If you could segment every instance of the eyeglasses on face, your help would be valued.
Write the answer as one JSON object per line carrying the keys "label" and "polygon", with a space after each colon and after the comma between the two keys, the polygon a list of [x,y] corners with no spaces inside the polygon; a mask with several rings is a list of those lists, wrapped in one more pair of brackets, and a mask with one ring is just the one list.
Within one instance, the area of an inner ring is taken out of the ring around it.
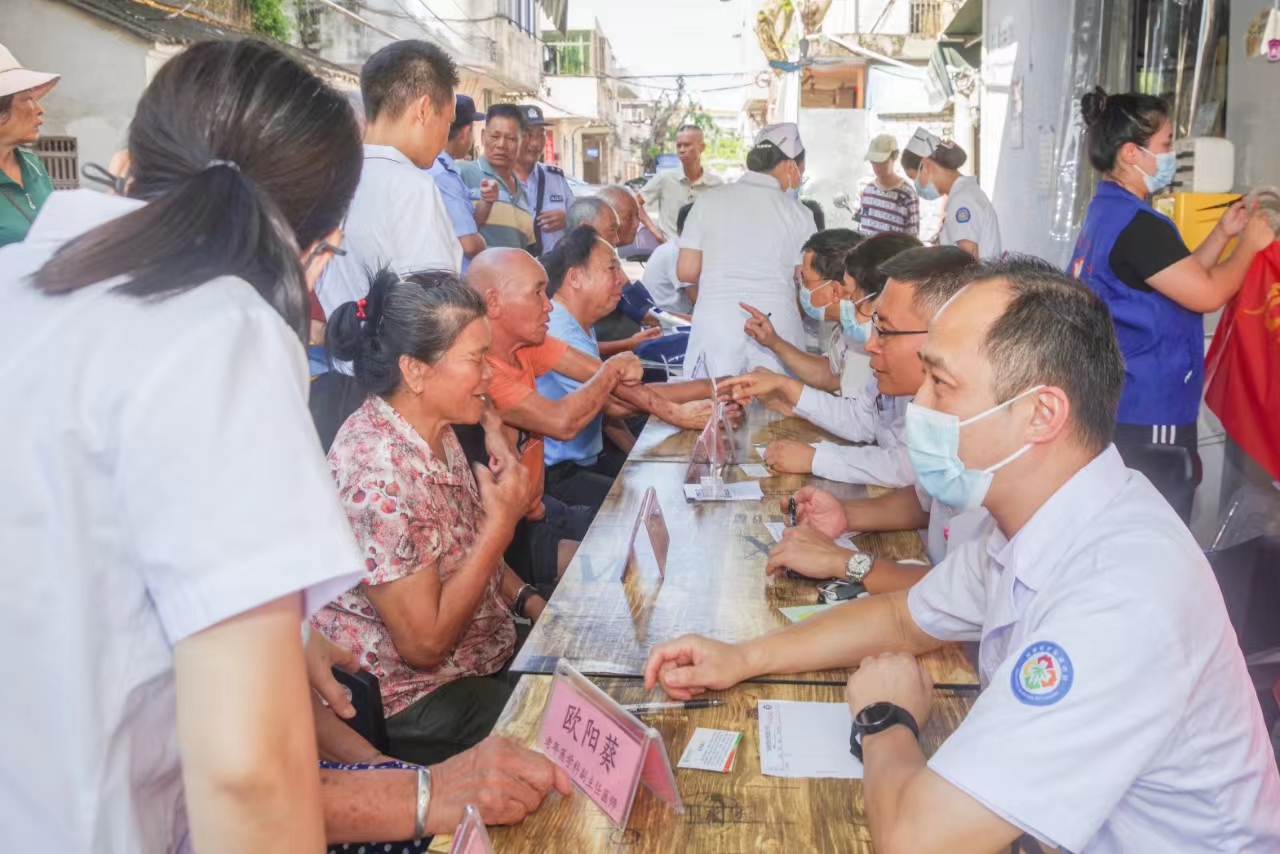
{"label": "eyeglasses on face", "polygon": [[927,334],[927,330],[889,330],[882,328],[880,316],[878,311],[873,311],[872,316],[872,325],[876,334],[887,338],[910,335]]}

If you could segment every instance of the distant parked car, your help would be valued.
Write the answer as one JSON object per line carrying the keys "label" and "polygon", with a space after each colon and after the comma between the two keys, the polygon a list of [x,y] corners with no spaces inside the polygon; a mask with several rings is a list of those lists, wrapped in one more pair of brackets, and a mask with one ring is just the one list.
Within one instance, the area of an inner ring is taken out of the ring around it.
{"label": "distant parked car", "polygon": [[574,198],[578,198],[594,196],[600,191],[601,185],[590,184],[571,176],[566,175],[566,179],[573,194]]}

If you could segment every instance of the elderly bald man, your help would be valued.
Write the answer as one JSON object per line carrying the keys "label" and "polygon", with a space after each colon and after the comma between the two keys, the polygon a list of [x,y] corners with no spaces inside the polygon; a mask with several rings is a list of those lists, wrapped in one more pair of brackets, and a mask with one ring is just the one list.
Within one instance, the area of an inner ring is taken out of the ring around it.
{"label": "elderly bald man", "polygon": [[[662,332],[657,319],[648,313],[655,305],[641,283],[628,283],[618,307],[594,325],[600,344],[601,355],[606,357],[620,352],[633,351],[641,344],[661,337]],[[638,229],[640,209],[632,192],[623,185],[610,185],[601,189],[593,200],[605,203],[613,210],[617,219],[616,231],[612,233],[593,222],[586,222],[594,227],[616,247],[629,245],[635,240]]]}
{"label": "elderly bald man", "polygon": [[[619,353],[603,362],[548,335],[547,326],[552,306],[547,295],[548,275],[537,261],[519,249],[492,248],[476,256],[467,273],[467,282],[485,299],[492,342],[486,358],[494,374],[488,394],[504,424],[506,439],[514,442],[537,487],[524,520],[519,525],[507,554],[508,562],[524,580],[544,590],[554,586],[598,508],[567,505],[544,492],[544,437],[568,442],[602,412],[621,415],[638,408],[681,427],[696,429],[704,425],[711,412],[711,389],[708,381],[646,386],[639,384],[643,369],[633,353]],[[536,378],[552,371],[582,383],[578,390],[552,401],[537,393]]]}

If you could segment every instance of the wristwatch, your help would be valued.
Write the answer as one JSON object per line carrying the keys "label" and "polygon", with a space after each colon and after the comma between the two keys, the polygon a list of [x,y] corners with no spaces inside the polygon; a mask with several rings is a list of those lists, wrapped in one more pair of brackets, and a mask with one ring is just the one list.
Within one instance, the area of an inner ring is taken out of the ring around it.
{"label": "wristwatch", "polygon": [[864,552],[856,552],[847,559],[845,567],[845,578],[852,583],[862,583],[864,578],[871,570],[874,560],[873,556]]}
{"label": "wristwatch", "polygon": [[850,739],[850,753],[861,762],[863,758],[861,738],[884,731],[896,725],[903,725],[909,728],[918,741],[919,737],[919,728],[913,716],[903,708],[887,701],[882,701],[866,706],[854,718]]}

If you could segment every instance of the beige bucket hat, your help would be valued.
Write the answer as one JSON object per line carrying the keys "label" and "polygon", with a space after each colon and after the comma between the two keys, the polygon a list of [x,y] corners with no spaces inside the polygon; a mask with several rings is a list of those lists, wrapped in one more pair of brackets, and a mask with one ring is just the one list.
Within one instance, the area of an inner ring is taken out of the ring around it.
{"label": "beige bucket hat", "polygon": [[10,51],[0,44],[0,98],[28,90],[35,90],[34,94],[37,99],[44,95],[60,81],[60,75],[29,70],[22,67]]}

